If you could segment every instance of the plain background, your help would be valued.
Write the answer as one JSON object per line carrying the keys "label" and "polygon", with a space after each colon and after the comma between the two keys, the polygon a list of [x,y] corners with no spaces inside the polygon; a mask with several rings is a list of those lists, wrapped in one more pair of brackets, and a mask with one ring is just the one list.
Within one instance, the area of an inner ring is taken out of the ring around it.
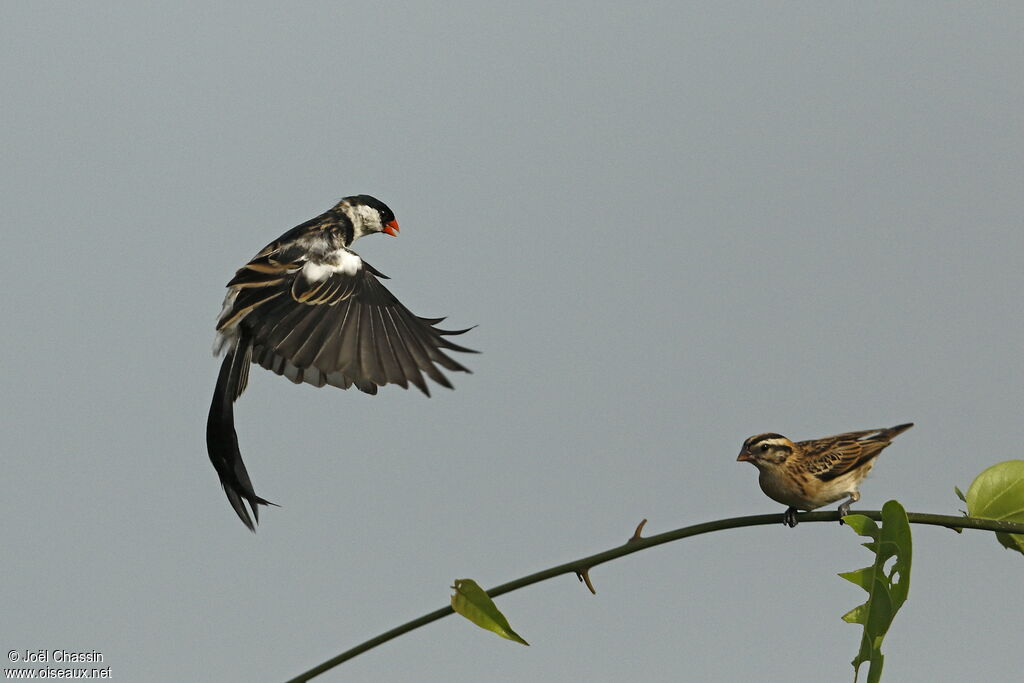
{"label": "plain background", "polygon": [[[797,440],[916,421],[884,454],[864,488],[863,510],[897,497],[910,511],[959,514],[954,492],[990,464],[1020,456],[1024,181],[1024,11],[1018,3],[486,3],[178,3],[5,3],[0,13],[4,275],[1,647],[100,651],[120,681],[281,681],[400,623],[446,604],[452,579],[470,576],[486,587],[622,543],[645,516],[648,532],[782,508],[759,493],[755,469],[734,459],[747,435],[775,430]],[[860,631],[838,619],[866,595],[835,575],[871,562],[852,531],[831,523],[730,531],[670,544],[594,569],[595,597],[568,575],[501,598],[499,605],[532,647],[511,644],[452,616],[379,648],[322,677],[329,681],[850,681]],[[474,370],[430,398],[389,386],[377,396],[298,386],[257,368],[236,412],[242,450],[258,492],[283,506],[265,510],[257,534],[246,531],[229,508],[205,453],[204,422],[219,362],[209,352],[224,285],[236,268],[283,231],[354,193],[376,194],[397,212],[402,236],[365,238],[356,247],[414,312],[477,328],[462,339],[483,355],[463,358]],[[916,527],[911,596],[885,641],[886,681],[1019,680],[1024,673],[1021,560],[983,533]]]}

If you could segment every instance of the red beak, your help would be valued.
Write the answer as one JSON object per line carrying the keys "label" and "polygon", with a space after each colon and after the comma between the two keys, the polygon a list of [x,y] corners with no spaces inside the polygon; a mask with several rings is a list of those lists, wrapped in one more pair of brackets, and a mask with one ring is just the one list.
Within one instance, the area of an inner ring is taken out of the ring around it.
{"label": "red beak", "polygon": [[737,462],[749,461],[753,459],[746,451],[742,451],[737,458]]}
{"label": "red beak", "polygon": [[392,220],[386,224],[382,231],[391,236],[396,236],[399,231],[397,220]]}

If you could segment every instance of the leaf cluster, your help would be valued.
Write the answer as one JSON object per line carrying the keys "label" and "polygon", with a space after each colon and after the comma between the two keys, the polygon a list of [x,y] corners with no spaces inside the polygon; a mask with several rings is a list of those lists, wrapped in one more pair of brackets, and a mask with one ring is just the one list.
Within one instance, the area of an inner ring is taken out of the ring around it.
{"label": "leaf cluster", "polygon": [[863,546],[875,553],[874,564],[860,569],[838,575],[868,591],[868,600],[842,616],[844,621],[864,625],[860,648],[852,663],[855,669],[855,682],[861,664],[869,662],[868,683],[876,683],[880,680],[884,659],[881,650],[881,644],[897,612],[906,600],[909,590],[912,555],[912,540],[909,521],[905,509],[894,499],[883,506],[881,528],[874,520],[862,515],[847,515],[843,520],[859,535],[872,538]]}

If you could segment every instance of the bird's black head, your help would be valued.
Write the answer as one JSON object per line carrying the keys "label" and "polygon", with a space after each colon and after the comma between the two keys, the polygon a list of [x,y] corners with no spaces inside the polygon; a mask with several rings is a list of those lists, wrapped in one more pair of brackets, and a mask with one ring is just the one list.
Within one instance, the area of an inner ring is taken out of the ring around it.
{"label": "bird's black head", "polygon": [[[361,217],[362,230],[357,229],[357,235],[375,232],[382,232],[395,237],[399,231],[398,223],[392,210],[381,201],[370,195],[362,194],[348,197],[342,200],[342,204],[348,204],[354,211],[354,215]],[[374,212],[373,219],[366,215],[367,210]]]}
{"label": "bird's black head", "polygon": [[389,207],[381,201],[374,197],[369,195],[362,194],[351,197],[348,197],[351,203],[357,203],[369,206],[379,211],[385,223],[395,219],[395,215]]}

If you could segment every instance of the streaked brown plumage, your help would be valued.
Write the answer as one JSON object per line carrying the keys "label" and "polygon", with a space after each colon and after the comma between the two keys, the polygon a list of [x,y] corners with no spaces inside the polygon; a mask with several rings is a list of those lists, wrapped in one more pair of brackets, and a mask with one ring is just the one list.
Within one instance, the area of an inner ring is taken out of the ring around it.
{"label": "streaked brown plumage", "polygon": [[798,510],[812,510],[844,498],[849,497],[838,509],[842,515],[848,515],[850,504],[860,499],[859,485],[871,470],[878,455],[898,435],[914,425],[907,423],[890,428],[849,432],[823,438],[794,443],[778,433],[765,433],[752,436],[745,441],[737,460],[750,462],[759,469],[759,485],[765,494],[776,501],[789,506],[784,516],[784,522],[792,527],[797,524],[795,516]]}

